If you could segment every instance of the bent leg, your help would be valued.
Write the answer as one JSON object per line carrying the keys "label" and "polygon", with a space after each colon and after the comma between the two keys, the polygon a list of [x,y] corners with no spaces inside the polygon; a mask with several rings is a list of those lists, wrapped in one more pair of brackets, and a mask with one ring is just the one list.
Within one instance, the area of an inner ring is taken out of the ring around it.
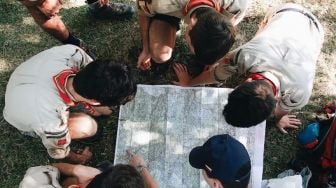
{"label": "bent leg", "polygon": [[69,37],[69,32],[61,19],[58,15],[53,16],[49,18],[39,10],[37,6],[33,4],[26,1],[20,1],[28,10],[35,21],[41,28],[54,37],[60,41],[64,41],[68,39]]}
{"label": "bent leg", "polygon": [[153,19],[151,22],[149,32],[149,48],[151,56],[154,61],[158,63],[163,63],[170,59],[172,55],[173,49],[175,45],[176,36],[177,28],[166,22],[161,20]]}
{"label": "bent leg", "polygon": [[95,135],[97,131],[97,124],[95,120],[91,117],[88,115],[84,113],[71,113],[68,120],[68,129],[72,140],[73,139],[78,139],[87,138]]}

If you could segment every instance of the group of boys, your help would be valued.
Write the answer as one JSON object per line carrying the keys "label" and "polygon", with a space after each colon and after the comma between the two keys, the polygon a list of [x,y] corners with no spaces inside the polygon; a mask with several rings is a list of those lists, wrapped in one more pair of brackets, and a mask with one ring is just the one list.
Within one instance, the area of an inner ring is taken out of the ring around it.
{"label": "group of boys", "polygon": [[[142,44],[142,50],[138,58],[137,67],[142,70],[158,72],[167,69],[172,59],[172,54],[181,19],[186,23],[185,37],[191,53],[195,54],[196,62],[205,66],[204,71],[195,78],[191,78],[185,65],[174,63],[173,68],[179,80],[173,83],[182,86],[191,86],[223,82],[237,72],[246,79],[229,94],[228,102],[223,111],[224,119],[230,124],[237,127],[249,127],[259,124],[273,115],[280,131],[286,133],[286,128],[296,128],[302,123],[294,116],[289,114],[292,110],[301,108],[307,104],[312,91],[317,59],[323,42],[324,33],[321,25],[315,16],[298,4],[285,4],[268,12],[263,20],[255,37],[243,46],[229,52],[235,40],[235,27],[244,17],[250,1],[242,0],[137,0],[138,14]],[[4,115],[7,122],[15,127],[23,134],[35,137],[40,137],[50,156],[56,159],[66,158],[76,163],[84,164],[91,156],[89,151],[85,150],[81,153],[72,152],[69,147],[71,140],[83,139],[94,136],[98,129],[97,123],[92,116],[110,115],[115,107],[122,105],[133,99],[136,92],[136,85],[126,64],[120,61],[95,59],[84,43],[69,32],[57,14],[61,7],[61,0],[20,0],[27,8],[37,23],[46,31],[66,45],[51,48],[36,55],[24,62],[12,73],[6,89]],[[232,137],[224,134],[211,137],[204,145],[194,148],[189,155],[190,165],[203,171],[204,178],[211,187],[247,187],[250,178],[251,162],[244,146]],[[141,157],[129,151],[130,165],[110,165],[102,169],[64,163],[56,163],[52,166],[38,167],[51,172],[59,171],[69,178],[61,184],[68,187],[103,187],[115,185],[122,187],[158,187]],[[99,8],[95,12],[103,11],[116,17],[126,17],[133,13],[133,9],[127,5],[111,3],[107,0],[89,1]],[[41,179],[46,174],[35,168],[28,170],[20,187],[34,187]],[[60,186],[57,181],[53,186]]]}

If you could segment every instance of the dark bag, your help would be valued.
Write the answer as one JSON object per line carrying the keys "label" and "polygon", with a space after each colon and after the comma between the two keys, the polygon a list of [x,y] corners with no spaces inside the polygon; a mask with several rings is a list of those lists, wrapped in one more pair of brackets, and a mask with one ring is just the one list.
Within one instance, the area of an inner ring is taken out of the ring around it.
{"label": "dark bag", "polygon": [[336,169],[336,118],[334,117],[324,120],[310,124],[299,134],[298,139],[300,144],[305,148],[310,151],[313,155],[319,157],[319,163],[323,169]]}

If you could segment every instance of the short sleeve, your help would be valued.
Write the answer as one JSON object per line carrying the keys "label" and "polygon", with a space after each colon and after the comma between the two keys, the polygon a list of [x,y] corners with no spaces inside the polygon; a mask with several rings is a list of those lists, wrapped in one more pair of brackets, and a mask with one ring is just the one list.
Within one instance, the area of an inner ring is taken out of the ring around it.
{"label": "short sleeve", "polygon": [[61,129],[58,131],[44,131],[44,134],[42,135],[41,136],[43,144],[47,149],[49,156],[55,159],[61,159],[67,157],[70,151],[70,149],[69,145],[71,141],[71,138],[67,128],[65,125],[60,126],[65,128],[62,131]]}
{"label": "short sleeve", "polygon": [[40,166],[30,167],[26,172],[23,179],[20,183],[18,187],[21,188],[33,188],[31,187],[38,188],[61,188],[61,185],[59,184],[60,174],[59,170],[52,166],[48,165],[46,166]]}
{"label": "short sleeve", "polygon": [[234,20],[233,25],[236,25],[245,17],[247,9],[250,3],[250,0],[233,0],[231,4],[227,6],[226,11],[228,11],[233,16],[235,21]]}
{"label": "short sleeve", "polygon": [[74,48],[74,50],[69,59],[68,60],[67,65],[74,68],[79,71],[80,70],[82,69],[91,62],[93,61],[91,57],[87,54],[81,48],[77,47],[78,48]]}
{"label": "short sleeve", "polygon": [[282,94],[279,102],[280,107],[284,110],[287,111],[289,111],[302,108],[303,107],[308,103],[310,95],[311,92],[308,91],[303,89],[297,88],[292,88],[280,93]]}
{"label": "short sleeve", "polygon": [[[241,50],[239,49],[235,49],[227,54],[227,55],[218,61],[218,65],[215,69],[214,74],[216,81],[220,82],[224,82],[234,74],[237,72],[237,60],[236,60],[239,55]],[[228,61],[225,60],[228,59]]]}
{"label": "short sleeve", "polygon": [[41,138],[43,144],[46,148],[50,157],[54,158],[55,159],[61,159],[67,157],[70,151],[70,147],[69,146],[71,141],[71,137],[68,130],[68,124],[67,126],[69,116],[69,112],[65,108],[61,108],[57,110],[57,114],[45,114],[45,116],[43,116],[44,120],[43,126],[39,126],[39,127],[43,127],[38,130],[35,130]]}

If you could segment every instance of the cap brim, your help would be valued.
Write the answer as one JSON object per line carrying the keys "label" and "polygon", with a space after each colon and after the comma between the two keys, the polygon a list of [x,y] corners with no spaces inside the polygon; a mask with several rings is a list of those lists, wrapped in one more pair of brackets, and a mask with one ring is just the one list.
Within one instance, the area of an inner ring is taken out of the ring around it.
{"label": "cap brim", "polygon": [[204,151],[202,146],[198,146],[198,147],[193,148],[190,153],[189,156],[189,162],[192,167],[199,169],[204,169],[205,162],[204,162],[205,160]]}

